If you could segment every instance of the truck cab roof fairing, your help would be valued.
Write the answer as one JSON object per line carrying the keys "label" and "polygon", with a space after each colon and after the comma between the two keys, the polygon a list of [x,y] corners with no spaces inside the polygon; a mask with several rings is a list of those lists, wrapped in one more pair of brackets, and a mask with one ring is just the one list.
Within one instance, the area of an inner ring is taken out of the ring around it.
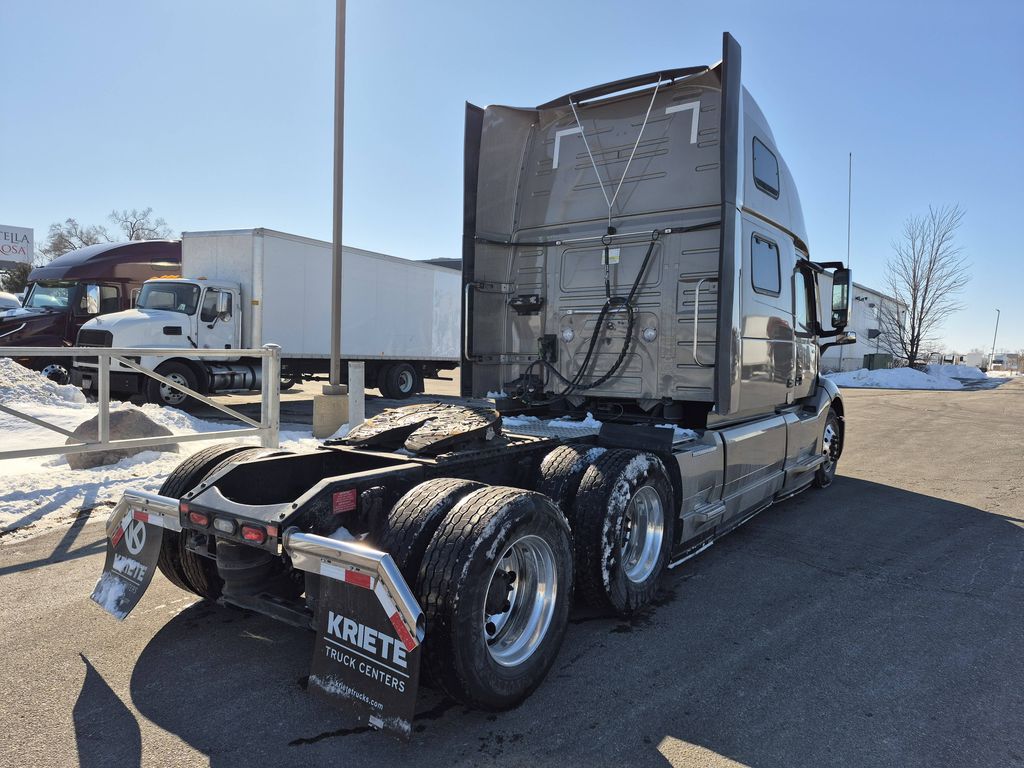
{"label": "truck cab roof fairing", "polygon": [[[719,233],[685,234],[712,225],[737,230],[735,218],[749,213],[767,220],[806,242],[793,183],[758,107],[741,86],[739,45],[726,33],[720,64],[663,70],[580,90],[532,108],[466,106],[464,255],[466,395],[497,391],[523,374],[526,365],[537,357],[541,337],[553,338],[563,375],[570,375],[575,353],[568,324],[585,322],[584,316],[600,306],[606,292],[597,276],[601,238],[612,227],[623,248],[611,279],[616,291],[628,292],[654,229],[666,234],[657,245],[636,300],[665,331],[680,321],[668,316],[694,312],[692,294],[700,293],[700,334],[679,328],[700,339],[690,361],[666,349],[651,358],[627,360],[621,373],[588,396],[649,402],[667,398],[715,405],[719,417],[735,411],[739,393],[734,393],[739,321],[732,306],[743,246],[733,230],[720,242]],[[752,165],[747,123],[778,160],[781,193],[776,200],[748,192],[747,176]],[[688,286],[686,298],[666,281],[676,267]],[[725,311],[713,322],[709,314],[721,299]],[[592,379],[597,379],[609,366],[594,362]],[[591,332],[575,328],[577,339]]]}

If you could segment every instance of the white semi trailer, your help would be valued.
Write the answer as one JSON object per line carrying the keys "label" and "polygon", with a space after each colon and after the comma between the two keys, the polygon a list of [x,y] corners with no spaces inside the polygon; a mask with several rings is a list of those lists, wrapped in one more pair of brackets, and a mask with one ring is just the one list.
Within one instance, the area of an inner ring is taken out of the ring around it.
{"label": "white semi trailer", "polygon": [[[265,229],[183,233],[181,276],[151,279],[144,284],[133,309],[97,317],[83,326],[78,337],[78,345],[126,348],[182,348],[180,358],[141,358],[140,364],[203,394],[259,390],[261,361],[231,354],[231,350],[257,348],[270,342],[282,346],[282,388],[329,370],[331,243]],[[459,358],[460,275],[456,270],[345,246],[343,264],[342,358],[366,362],[366,381],[387,397],[404,398],[423,390],[423,380],[457,366]],[[175,406],[187,405],[187,395],[116,363],[111,366],[111,391],[143,394],[149,402]],[[96,388],[96,361],[77,359],[72,379],[85,389]],[[188,349],[225,349],[224,359],[190,359]]]}
{"label": "white semi trailer", "polygon": [[[517,705],[539,686],[558,655],[574,596],[610,613],[629,615],[652,601],[662,576],[775,502],[833,481],[844,441],[844,405],[838,389],[818,372],[821,349],[847,342],[851,273],[840,264],[812,261],[796,187],[765,117],[740,81],[740,46],[727,34],[721,63],[667,70],[583,90],[530,108],[466,106],[462,384],[469,396],[504,391],[494,409],[420,404],[388,411],[319,450],[287,455],[235,446],[214,447],[189,458],[168,477],[159,494],[127,492],[108,522],[107,562],[93,599],[121,618],[137,603],[155,567],[186,591],[317,630],[308,688],[377,727],[409,736],[421,665],[433,686],[467,705],[496,711]],[[581,420],[571,431],[553,417]],[[825,291],[831,295],[827,314],[818,309]]]}

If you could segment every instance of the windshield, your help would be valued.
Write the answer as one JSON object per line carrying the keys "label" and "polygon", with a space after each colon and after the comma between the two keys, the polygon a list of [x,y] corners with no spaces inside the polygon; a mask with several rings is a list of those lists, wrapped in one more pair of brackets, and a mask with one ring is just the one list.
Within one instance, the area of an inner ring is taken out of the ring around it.
{"label": "windshield", "polygon": [[31,291],[24,304],[25,307],[59,309],[67,309],[71,301],[72,294],[77,284],[73,283],[65,283],[47,284],[35,283],[32,287]]}
{"label": "windshield", "polygon": [[197,285],[186,283],[175,283],[147,282],[142,288],[136,304],[137,308],[143,309],[166,310],[179,312],[189,315],[194,314],[197,306],[200,290]]}

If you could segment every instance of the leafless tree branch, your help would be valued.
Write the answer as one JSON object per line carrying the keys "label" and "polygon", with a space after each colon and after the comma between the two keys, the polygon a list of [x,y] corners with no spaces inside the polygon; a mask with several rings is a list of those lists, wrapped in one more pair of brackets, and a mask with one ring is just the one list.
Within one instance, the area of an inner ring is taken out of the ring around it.
{"label": "leafless tree branch", "polygon": [[936,208],[930,207],[927,215],[909,217],[904,224],[901,237],[892,242],[894,254],[887,266],[886,283],[891,296],[897,300],[895,305],[888,303],[882,307],[882,342],[891,353],[913,366],[941,347],[938,333],[947,318],[965,307],[959,297],[970,280],[970,265],[954,238],[966,214],[957,206]]}

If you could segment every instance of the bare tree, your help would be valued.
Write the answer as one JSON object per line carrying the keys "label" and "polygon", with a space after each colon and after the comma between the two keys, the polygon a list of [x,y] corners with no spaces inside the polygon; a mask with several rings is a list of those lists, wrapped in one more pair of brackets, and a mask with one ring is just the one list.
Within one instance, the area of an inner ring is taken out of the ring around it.
{"label": "bare tree", "polygon": [[904,224],[901,237],[893,242],[894,254],[887,266],[886,279],[890,294],[897,300],[896,305],[885,307],[882,313],[882,342],[893,355],[906,361],[908,366],[914,366],[941,347],[937,334],[946,319],[963,308],[959,295],[970,280],[969,263],[953,240],[965,214],[958,206],[930,208],[927,215],[909,217]]}
{"label": "bare tree", "polygon": [[102,242],[111,242],[111,237],[104,226],[82,226],[73,218],[68,218],[62,223],[55,223],[50,226],[45,244],[40,249],[37,263],[46,263],[72,250]]}
{"label": "bare tree", "polygon": [[167,225],[165,219],[158,217],[154,219],[152,216],[153,210],[150,206],[143,210],[131,209],[114,210],[108,217],[110,221],[119,227],[128,241],[170,238],[173,232]]}
{"label": "bare tree", "polygon": [[17,263],[9,269],[4,271],[0,271],[0,290],[17,294],[21,292],[25,287],[33,265],[25,263]]}

